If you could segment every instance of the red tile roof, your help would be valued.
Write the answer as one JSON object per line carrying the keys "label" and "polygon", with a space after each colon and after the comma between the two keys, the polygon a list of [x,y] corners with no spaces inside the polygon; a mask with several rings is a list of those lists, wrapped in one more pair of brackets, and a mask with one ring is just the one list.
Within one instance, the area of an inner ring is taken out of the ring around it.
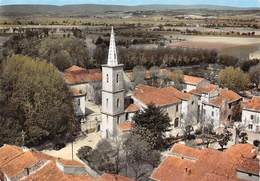
{"label": "red tile roof", "polygon": [[176,154],[184,155],[189,157],[198,158],[201,154],[201,150],[197,149],[198,148],[189,147],[183,144],[177,143],[171,148],[171,152],[178,153]]}
{"label": "red tile roof", "polygon": [[130,104],[125,110],[125,112],[131,113],[136,112],[141,108],[137,105],[135,104]]}
{"label": "red tile roof", "polygon": [[72,160],[58,159],[59,162],[66,166],[79,166],[81,167],[84,166],[82,167],[86,166],[82,163],[74,160]]}
{"label": "red tile roof", "polygon": [[75,84],[84,83],[92,81],[101,81],[102,79],[102,74],[100,69],[87,69],[73,65],[73,66],[65,70],[63,76],[64,74],[64,78],[66,82],[66,83],[71,84]]}
{"label": "red tile roof", "polygon": [[183,81],[185,82],[183,83],[189,84],[196,85],[203,81],[204,80],[206,80],[204,78],[193,76],[188,75],[184,75]]}
{"label": "red tile roof", "polygon": [[122,175],[108,174],[106,173],[102,175],[98,180],[99,181],[136,181],[127,177],[121,176]]}
{"label": "red tile roof", "polygon": [[[23,150],[22,148],[12,145],[5,145],[0,148],[0,167],[1,173],[3,173],[7,176],[12,179],[20,180],[29,181],[89,181],[135,181],[129,178],[117,175],[108,174],[104,174],[98,179],[94,178],[86,173],[88,172],[82,173],[78,173],[70,174],[66,173],[57,166],[57,162],[66,166],[73,166],[86,167],[83,163],[77,161],[71,160],[66,160],[57,158],[50,156],[38,151],[28,150],[29,149]],[[31,171],[28,176],[24,175],[20,175],[26,168],[31,169],[33,165],[35,170]],[[16,177],[19,175],[21,177]],[[35,166],[38,165],[39,167]]]}
{"label": "red tile roof", "polygon": [[260,96],[254,96],[251,100],[244,102],[243,106],[245,110],[246,109],[253,110],[260,112]]}
{"label": "red tile roof", "polygon": [[[68,181],[73,180],[78,181],[82,180],[83,181],[96,181],[87,174],[66,174],[57,167],[56,162],[57,158],[50,156],[38,151],[28,150],[24,150],[19,147],[11,145],[5,145],[0,148],[0,169],[4,174],[10,178],[13,178],[18,176],[19,180],[30,180],[53,181],[51,180],[60,181]],[[70,160],[64,160],[58,159],[65,165],[73,165],[84,166],[82,163]],[[20,174],[27,168],[33,168],[37,169],[31,172],[29,176],[24,176],[19,179]],[[36,165],[39,165],[38,169]]]}
{"label": "red tile roof", "polygon": [[225,104],[226,101],[228,103],[236,101],[242,98],[242,97],[238,95],[238,94],[231,90],[225,89],[221,89],[220,91],[220,95],[218,97],[214,98],[208,102],[210,103],[208,104],[214,105],[219,107]]}
{"label": "red tile roof", "polygon": [[[172,155],[167,156],[165,160],[160,164],[158,168],[154,170],[151,177],[160,181],[195,181],[199,180],[208,181],[225,181],[240,180],[236,178],[236,173],[237,169],[241,167],[241,165],[245,166],[244,170],[251,171],[260,171],[258,166],[256,164],[252,165],[252,161],[249,165],[245,164],[245,160],[251,159],[251,161],[255,158],[256,154],[255,150],[253,146],[249,144],[238,144],[231,147],[223,152],[209,148],[205,149],[201,149],[190,148],[187,146],[178,144],[173,147],[172,150],[177,152],[182,155],[189,157],[196,157],[196,160],[189,159]],[[260,161],[255,159],[254,159],[256,163]]]}
{"label": "red tile roof", "polygon": [[121,122],[118,126],[119,129],[123,131],[127,131],[133,128],[133,126],[134,126],[132,122],[128,121],[123,121],[125,122]]}
{"label": "red tile roof", "polygon": [[169,105],[179,103],[181,102],[181,99],[187,100],[188,99],[192,96],[191,95],[186,93],[182,93],[182,92],[174,88],[175,87],[158,88],[146,85],[138,85],[135,90],[133,94],[134,98],[135,97],[147,105],[152,104],[152,103],[159,106]]}
{"label": "red tile roof", "polygon": [[218,86],[213,84],[209,84],[201,87],[199,87],[190,91],[190,93],[195,94],[199,94],[199,95],[212,92],[217,90]]}
{"label": "red tile roof", "polygon": [[96,181],[96,180],[87,174],[65,174],[59,169],[54,161],[52,161],[50,162],[38,171],[35,173],[26,178],[25,178],[21,180],[28,181],[33,181],[37,180],[42,181],[72,181],[70,180],[77,181]]}

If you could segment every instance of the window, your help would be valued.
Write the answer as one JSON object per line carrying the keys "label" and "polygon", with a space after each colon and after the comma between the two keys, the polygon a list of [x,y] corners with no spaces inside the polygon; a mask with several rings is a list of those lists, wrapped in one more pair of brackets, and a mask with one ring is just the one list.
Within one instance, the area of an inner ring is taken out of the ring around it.
{"label": "window", "polygon": [[119,75],[117,73],[116,77],[116,81],[118,84],[119,80]]}
{"label": "window", "polygon": [[109,82],[109,78],[108,74],[106,74],[107,84]]}
{"label": "window", "polygon": [[117,100],[117,108],[119,108],[119,97]]}
{"label": "window", "polygon": [[254,115],[252,115],[250,117],[252,121],[254,119]]}
{"label": "window", "polygon": [[229,105],[229,109],[231,109],[232,105],[230,103]]}
{"label": "window", "polygon": [[121,123],[120,122],[119,116],[117,116],[117,124]]}
{"label": "window", "polygon": [[248,129],[253,129],[253,125],[251,124],[249,124],[248,127]]}
{"label": "window", "polygon": [[79,107],[80,105],[80,99],[77,99],[77,103]]}
{"label": "window", "polygon": [[108,107],[108,97],[106,100],[106,107]]}
{"label": "window", "polygon": [[228,120],[231,120],[231,115],[228,115]]}
{"label": "window", "polygon": [[192,101],[192,106],[194,103],[194,101]]}
{"label": "window", "polygon": [[175,128],[179,127],[179,118],[176,118],[174,122],[174,126]]}
{"label": "window", "polygon": [[178,112],[178,103],[176,106],[176,112]]}
{"label": "window", "polygon": [[214,117],[214,111],[212,111],[212,117]]}

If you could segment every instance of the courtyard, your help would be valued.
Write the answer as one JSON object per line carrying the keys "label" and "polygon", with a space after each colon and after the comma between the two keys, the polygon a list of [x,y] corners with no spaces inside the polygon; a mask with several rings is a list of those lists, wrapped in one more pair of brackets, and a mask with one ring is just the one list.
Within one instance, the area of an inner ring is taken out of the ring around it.
{"label": "courtyard", "polygon": [[[76,155],[79,149],[84,146],[89,146],[93,148],[95,147],[99,140],[101,140],[101,137],[99,133],[98,132],[94,132],[94,133],[87,134],[86,136],[83,136],[77,139],[72,143],[68,143],[65,147],[59,150],[43,150],[43,153],[45,153],[52,156],[64,159],[69,159],[69,160],[73,159],[79,161],[80,161],[78,157]],[[73,147],[73,151],[72,149]]]}

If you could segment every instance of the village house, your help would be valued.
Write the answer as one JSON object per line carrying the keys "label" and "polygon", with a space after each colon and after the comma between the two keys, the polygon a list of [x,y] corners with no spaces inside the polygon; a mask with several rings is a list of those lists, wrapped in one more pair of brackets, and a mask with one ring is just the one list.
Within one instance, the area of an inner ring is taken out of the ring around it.
{"label": "village house", "polygon": [[184,91],[188,92],[199,87],[201,87],[205,85],[205,84],[209,84],[209,81],[203,78],[194,76],[186,75],[184,75],[183,78],[183,86],[184,84],[183,89]]}
{"label": "village house", "polygon": [[[74,88],[82,90],[83,92],[87,92],[86,97],[87,100],[90,101],[94,102],[99,101],[95,99],[97,99],[98,91],[96,91],[101,89],[101,83],[102,77],[101,70],[99,69],[87,69],[74,65],[69,68],[65,70],[63,74],[65,81],[69,88]],[[101,91],[100,90],[99,95],[101,95]]]}
{"label": "village house", "polygon": [[215,181],[219,180],[224,181],[232,181],[243,180],[258,181],[260,177],[259,176],[260,171],[259,160],[256,158],[257,154],[257,149],[253,145],[247,144],[237,144],[232,146],[226,150],[222,152],[211,148],[207,148],[203,149],[195,148],[190,147],[183,144],[177,143],[172,147],[170,151],[157,168],[152,172],[150,179],[156,181]]}
{"label": "village house", "polygon": [[161,108],[167,112],[169,116],[172,121],[173,128],[171,133],[168,133],[171,135],[182,134],[181,130],[184,123],[187,118],[193,126],[197,123],[196,116],[190,115],[189,117],[189,113],[197,113],[197,108],[196,101],[191,94],[182,92],[173,87],[158,88],[146,85],[138,85],[131,96],[132,100],[132,104],[127,107],[125,111],[127,120],[131,120],[135,112],[147,108],[149,104],[153,104]]}
{"label": "village house", "polygon": [[90,132],[94,130],[98,130],[99,121],[101,116],[102,115],[97,115],[87,118],[87,114],[91,114],[92,111],[88,109],[87,103],[88,105],[90,101],[91,102],[95,102],[97,104],[99,104],[101,100],[101,85],[102,75],[100,70],[98,69],[87,69],[74,65],[64,71],[63,76],[66,83],[69,89],[72,93],[74,101],[73,100],[74,105],[75,115],[78,121],[80,121],[81,125],[81,130],[83,133],[86,132]]}
{"label": "village house", "polygon": [[251,99],[243,103],[242,114],[242,123],[245,127],[247,131],[258,132],[260,132],[260,97],[258,97],[256,96]]}
{"label": "village house", "polygon": [[88,166],[81,162],[72,160],[66,160],[50,156],[38,151],[20,147],[12,145],[3,145],[0,149],[0,180],[3,181],[60,181],[135,181],[131,179],[123,176],[105,173],[100,176],[96,174],[92,173]]}
{"label": "village house", "polygon": [[206,85],[201,85],[194,89],[188,92],[191,94],[195,96],[196,98],[198,108],[196,109],[198,110],[197,115],[197,117],[200,121],[202,118],[203,104],[201,103],[206,102],[206,103],[208,102],[213,98],[214,98],[219,95],[219,90],[218,86],[217,86],[213,84],[204,84]]}
{"label": "village house", "polygon": [[233,118],[238,113],[240,106],[240,102],[242,101],[242,97],[233,91],[226,88],[219,90],[219,95],[211,99],[207,102],[206,101],[202,102],[202,110],[203,108],[202,115],[202,119],[211,123],[213,123],[214,129],[215,129],[229,125],[232,125],[234,121]]}

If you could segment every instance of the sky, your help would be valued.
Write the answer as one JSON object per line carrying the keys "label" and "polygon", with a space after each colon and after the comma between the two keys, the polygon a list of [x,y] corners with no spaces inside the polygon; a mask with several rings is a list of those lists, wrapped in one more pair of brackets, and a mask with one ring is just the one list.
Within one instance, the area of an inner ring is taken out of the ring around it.
{"label": "sky", "polygon": [[132,5],[153,4],[168,4],[187,5],[205,4],[214,5],[232,6],[239,7],[260,7],[260,0],[54,0],[4,0],[0,0],[0,5],[15,4],[48,4],[55,5],[76,4],[103,4],[124,5]]}

